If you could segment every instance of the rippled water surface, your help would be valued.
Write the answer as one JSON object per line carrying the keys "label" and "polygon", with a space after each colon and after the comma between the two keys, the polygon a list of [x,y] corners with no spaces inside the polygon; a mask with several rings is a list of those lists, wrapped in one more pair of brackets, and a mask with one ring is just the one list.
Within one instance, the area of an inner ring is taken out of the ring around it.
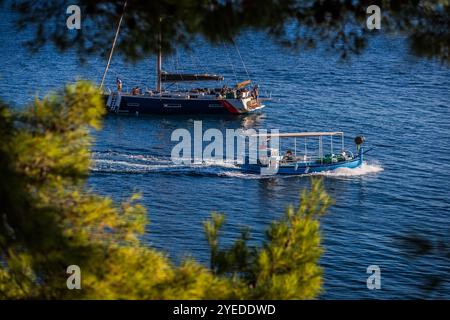
{"label": "rippled water surface", "polygon": [[[323,174],[326,189],[337,202],[322,219],[325,253],[321,261],[325,271],[325,287],[321,298],[379,298],[450,297],[449,281],[429,293],[418,286],[425,281],[424,275],[450,275],[448,259],[432,255],[411,259],[404,254],[405,249],[395,238],[407,234],[420,234],[434,241],[448,241],[449,232],[450,128],[450,68],[431,61],[420,60],[408,54],[406,41],[400,38],[374,37],[364,54],[342,63],[334,54],[325,51],[289,52],[274,45],[262,35],[247,35],[239,38],[239,47],[252,79],[259,83],[262,91],[271,91],[273,99],[262,112],[242,117],[170,116],[124,117],[108,116],[101,131],[96,134],[92,170],[89,185],[99,192],[120,201],[136,191],[141,191],[151,221],[144,239],[151,245],[166,250],[177,262],[188,254],[206,263],[209,258],[201,223],[213,211],[226,212],[227,220],[222,243],[227,244],[237,235],[241,226],[250,226],[256,243],[262,240],[269,223],[280,216],[288,204],[297,204],[300,190],[309,185],[309,177],[261,177],[242,173],[231,163],[224,161],[206,161],[203,165],[187,166],[175,165],[170,160],[170,152],[175,143],[170,140],[171,132],[178,127],[192,129],[195,120],[202,120],[204,129],[217,128],[223,131],[228,128],[276,128],[282,131],[345,131],[347,138],[346,143],[349,147],[355,134],[365,134],[368,147],[373,147],[363,168],[352,170],[346,169]],[[1,98],[17,106],[30,102],[35,95],[42,95],[78,77],[99,82],[105,61],[91,57],[85,66],[80,66],[72,53],[60,54],[48,46],[32,57],[19,44],[28,34],[17,35],[11,27],[11,13],[4,11],[0,13],[0,50],[3,59],[0,68]],[[164,60],[166,69],[175,68],[178,62],[188,70],[206,71],[223,74],[232,83],[247,77],[233,47],[210,47],[201,42],[192,54],[184,54]],[[152,87],[155,79],[154,62],[151,58],[138,64],[125,64],[119,57],[113,61],[106,85],[113,87],[115,77],[120,76],[128,88],[137,85]],[[366,288],[366,268],[370,265],[380,265],[382,277],[382,290],[372,291]]]}

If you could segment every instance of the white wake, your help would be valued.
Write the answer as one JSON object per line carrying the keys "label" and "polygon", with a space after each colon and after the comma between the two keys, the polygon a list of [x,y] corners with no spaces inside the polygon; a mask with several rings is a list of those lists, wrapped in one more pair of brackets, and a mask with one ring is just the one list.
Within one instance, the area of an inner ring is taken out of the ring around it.
{"label": "white wake", "polygon": [[362,166],[355,168],[352,169],[348,168],[339,168],[334,170],[321,172],[322,173],[316,173],[316,175],[321,175],[329,177],[347,177],[367,175],[376,173],[380,172],[384,170],[380,164],[375,162],[373,163],[369,163],[365,161],[364,161],[362,165]]}

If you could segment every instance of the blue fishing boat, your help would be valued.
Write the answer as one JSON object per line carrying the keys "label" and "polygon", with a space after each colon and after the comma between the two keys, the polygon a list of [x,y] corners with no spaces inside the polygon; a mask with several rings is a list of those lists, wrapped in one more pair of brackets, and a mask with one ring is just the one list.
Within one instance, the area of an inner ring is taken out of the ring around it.
{"label": "blue fishing boat", "polygon": [[[266,175],[280,174],[291,175],[298,175],[315,173],[335,170],[341,168],[355,168],[359,167],[363,164],[364,154],[368,151],[363,151],[362,145],[365,141],[364,136],[358,136],[354,139],[356,146],[356,154],[344,148],[344,132],[304,132],[302,133],[282,133],[258,135],[258,138],[266,138],[268,142],[273,138],[294,138],[294,149],[287,149],[284,155],[280,155],[280,150],[275,148],[270,148],[264,145],[258,149],[259,156],[253,159],[248,155],[244,158],[244,162],[240,168],[245,172],[256,173]],[[318,142],[318,151],[308,151],[308,143],[307,139],[317,138]],[[333,146],[333,141],[336,136],[340,138],[340,146],[339,151],[335,153]],[[324,137],[329,137],[330,143],[329,153],[324,153]],[[304,148],[298,148],[298,139],[301,139],[304,144]]]}

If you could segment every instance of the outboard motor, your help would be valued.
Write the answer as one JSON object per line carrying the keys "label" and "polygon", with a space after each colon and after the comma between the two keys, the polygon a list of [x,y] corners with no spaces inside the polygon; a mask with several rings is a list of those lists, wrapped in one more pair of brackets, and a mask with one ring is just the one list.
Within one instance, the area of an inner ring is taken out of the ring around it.
{"label": "outboard motor", "polygon": [[356,137],[355,137],[354,141],[356,145],[359,159],[359,163],[362,164],[363,160],[363,148],[361,147],[362,145],[365,141],[365,137],[361,135]]}

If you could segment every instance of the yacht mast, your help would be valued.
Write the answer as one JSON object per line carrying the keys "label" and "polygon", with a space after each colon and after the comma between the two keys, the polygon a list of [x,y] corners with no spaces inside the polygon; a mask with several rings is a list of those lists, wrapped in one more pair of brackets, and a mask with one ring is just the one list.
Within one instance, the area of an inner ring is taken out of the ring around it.
{"label": "yacht mast", "polygon": [[119,20],[115,35],[110,52],[106,66],[101,80],[100,89],[102,89],[110,64],[113,54],[116,43],[119,33],[123,18],[126,9],[127,3],[127,1],[125,1],[123,7],[122,13]]}
{"label": "yacht mast", "polygon": [[162,35],[161,24],[162,18],[160,18],[159,21],[159,31],[158,46],[157,65],[157,81],[156,90],[157,92],[161,92],[161,77],[162,57],[162,47],[161,49]]}

